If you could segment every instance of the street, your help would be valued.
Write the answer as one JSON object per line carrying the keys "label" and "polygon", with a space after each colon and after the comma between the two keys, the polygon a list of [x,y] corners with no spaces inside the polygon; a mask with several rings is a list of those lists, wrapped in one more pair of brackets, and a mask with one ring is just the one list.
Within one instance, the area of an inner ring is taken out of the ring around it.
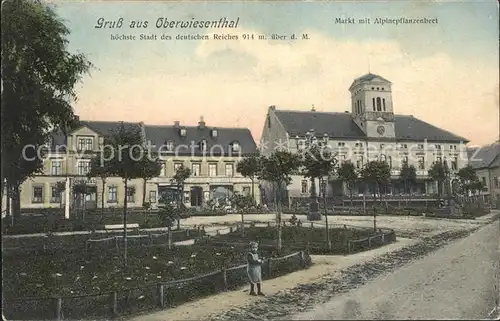
{"label": "street", "polygon": [[498,220],[480,229],[471,235],[408,265],[402,267],[389,274],[384,274],[357,289],[333,298],[328,302],[315,307],[308,311],[287,317],[295,320],[338,319],[484,319],[493,316],[492,310],[497,304],[499,284],[499,238],[500,232]]}

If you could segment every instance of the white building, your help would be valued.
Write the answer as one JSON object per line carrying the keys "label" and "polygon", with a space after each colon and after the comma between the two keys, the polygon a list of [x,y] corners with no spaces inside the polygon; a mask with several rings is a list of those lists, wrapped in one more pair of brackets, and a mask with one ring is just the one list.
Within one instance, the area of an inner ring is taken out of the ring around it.
{"label": "white building", "polygon": [[[400,194],[402,185],[398,180],[402,163],[406,161],[416,167],[418,183],[413,186],[413,194],[428,195],[437,194],[437,183],[429,181],[428,171],[434,161],[446,161],[451,171],[451,176],[468,163],[466,147],[468,140],[409,115],[398,115],[394,113],[394,106],[392,98],[392,83],[380,76],[369,73],[356,79],[349,88],[351,95],[351,112],[319,112],[314,110],[304,111],[281,110],[274,106],[269,107],[261,141],[261,150],[264,155],[268,155],[278,148],[283,148],[294,153],[305,147],[306,132],[313,131],[316,140],[320,143],[326,144],[336,152],[339,162],[350,160],[358,169],[371,160],[384,159],[391,165],[392,183],[387,193],[392,194]],[[296,176],[288,188],[288,197],[306,197],[310,195],[310,182],[302,177]],[[331,176],[327,194],[336,195],[346,192],[345,188]],[[354,194],[362,193],[363,188],[356,185]],[[263,182],[264,192],[270,188]],[[265,193],[270,201],[272,193]]]}

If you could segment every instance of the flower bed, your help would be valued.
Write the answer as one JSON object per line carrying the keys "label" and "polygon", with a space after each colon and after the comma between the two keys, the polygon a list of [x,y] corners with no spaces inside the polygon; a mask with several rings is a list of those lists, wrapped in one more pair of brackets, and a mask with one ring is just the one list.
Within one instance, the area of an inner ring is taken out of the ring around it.
{"label": "flower bed", "polygon": [[[3,302],[5,314],[9,319],[50,319],[62,313],[66,319],[77,319],[93,317],[108,317],[114,314],[126,314],[175,305],[200,296],[240,286],[246,283],[246,248],[196,246],[176,247],[170,251],[163,246],[153,246],[130,249],[126,266],[121,252],[113,251],[97,251],[85,253],[63,250],[26,256],[13,253],[4,254]],[[265,278],[275,277],[307,266],[310,262],[308,255],[303,252],[294,254],[284,251],[280,255],[289,254],[286,257],[267,260],[263,273]],[[274,250],[263,249],[260,254],[264,257],[276,256]]]}
{"label": "flower bed", "polygon": [[[311,254],[346,254],[369,249],[383,245],[395,241],[395,236],[393,231],[374,230],[370,228],[329,228],[330,234],[331,248],[328,247],[326,241],[326,229],[321,227],[312,227],[304,226],[282,226],[282,245],[284,250],[291,251],[307,248]],[[213,246],[221,246],[225,244],[233,246],[244,246],[251,241],[257,241],[262,249],[272,249],[276,247],[277,230],[276,227],[246,227],[243,236],[240,229],[231,233],[209,237],[199,240],[198,243],[210,244]],[[356,241],[365,239],[367,244],[362,243],[358,247]],[[381,235],[388,235],[382,240]]]}

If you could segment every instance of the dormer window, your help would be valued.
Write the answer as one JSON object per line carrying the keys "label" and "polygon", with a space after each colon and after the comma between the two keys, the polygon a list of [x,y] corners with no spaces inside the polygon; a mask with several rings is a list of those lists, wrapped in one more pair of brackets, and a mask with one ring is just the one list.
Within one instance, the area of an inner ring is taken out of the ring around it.
{"label": "dormer window", "polygon": [[187,133],[186,128],[181,128],[180,131],[180,135],[184,137],[185,137]]}
{"label": "dormer window", "polygon": [[175,146],[174,142],[172,141],[167,141],[166,144],[167,151],[173,151]]}
{"label": "dormer window", "polygon": [[304,139],[301,139],[297,141],[297,149],[299,150],[303,150],[305,147],[305,143],[306,143]]}
{"label": "dormer window", "polygon": [[239,142],[236,141],[232,143],[231,146],[232,151],[233,151],[237,152],[240,151],[240,146]]}
{"label": "dormer window", "polygon": [[217,129],[212,129],[211,134],[212,137],[214,138],[218,137],[218,133]]}
{"label": "dormer window", "polygon": [[207,142],[206,140],[202,140],[199,144],[199,147],[201,151],[206,151],[207,147]]}

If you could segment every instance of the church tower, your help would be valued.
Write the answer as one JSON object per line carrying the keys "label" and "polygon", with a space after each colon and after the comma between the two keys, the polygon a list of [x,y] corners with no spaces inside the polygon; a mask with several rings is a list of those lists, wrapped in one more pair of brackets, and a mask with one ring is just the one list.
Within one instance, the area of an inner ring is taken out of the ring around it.
{"label": "church tower", "polygon": [[352,116],[354,121],[363,131],[368,137],[383,138],[394,138],[395,134],[394,113],[392,99],[391,82],[384,78],[378,75],[369,73],[354,80],[349,89],[351,93],[352,109]]}

